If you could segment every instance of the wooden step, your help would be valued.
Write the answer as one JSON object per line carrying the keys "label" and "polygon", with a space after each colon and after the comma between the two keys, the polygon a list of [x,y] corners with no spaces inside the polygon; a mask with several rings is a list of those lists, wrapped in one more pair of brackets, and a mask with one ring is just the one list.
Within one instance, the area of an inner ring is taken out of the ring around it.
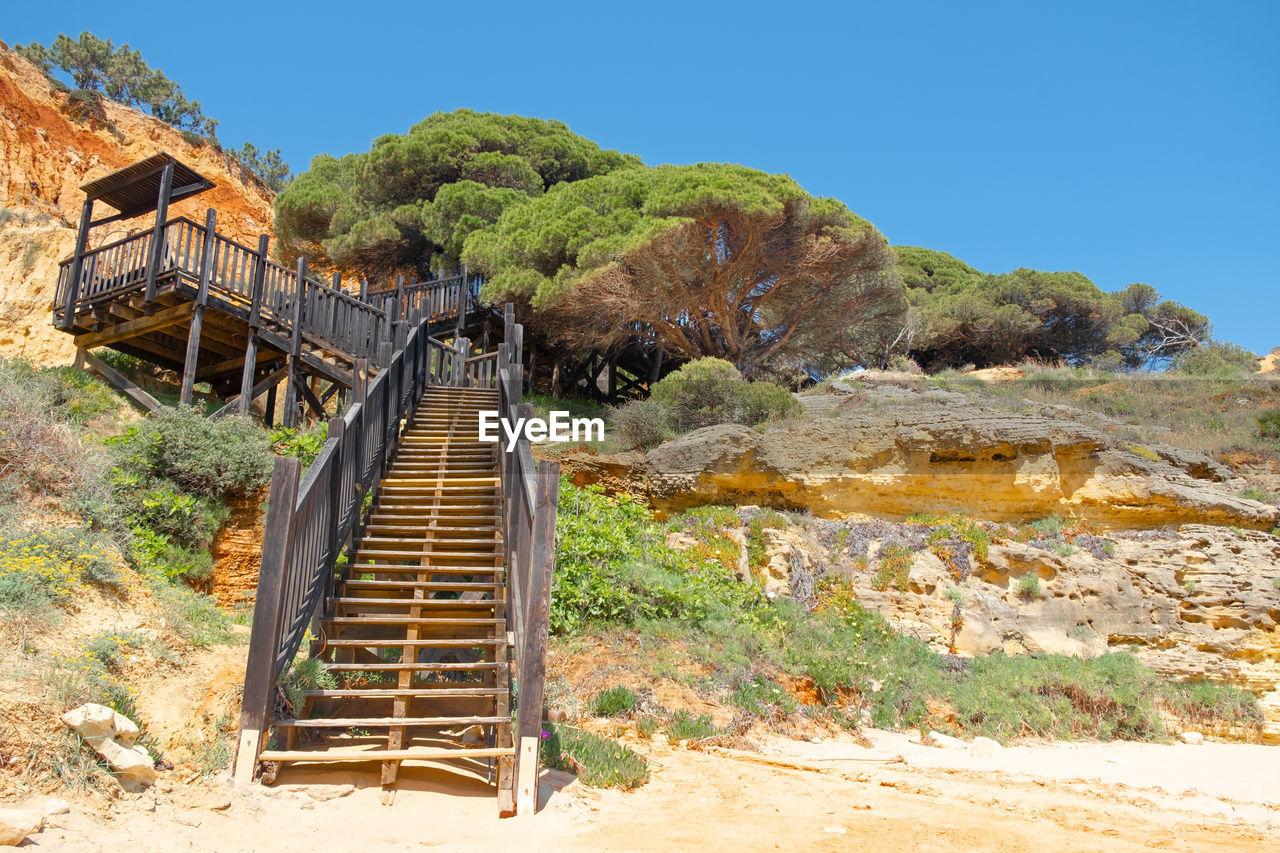
{"label": "wooden step", "polygon": [[[377,548],[362,548],[358,554],[357,559],[360,563],[373,562],[372,558],[379,558],[383,560],[452,560],[460,562],[471,560],[491,562],[504,556],[500,548],[490,552],[431,551]],[[431,567],[433,563],[421,562],[420,567]]]}
{"label": "wooden step", "polygon": [[498,757],[514,754],[514,746],[505,748],[445,749],[415,748],[399,750],[338,750],[316,751],[290,750],[266,750],[259,754],[258,761],[289,762],[362,762],[424,760],[443,760]]}
{"label": "wooden step", "polygon": [[[447,609],[490,608],[496,605],[505,605],[503,601],[496,599],[459,599],[415,598],[411,597],[395,598],[340,597],[327,599],[329,604],[335,606],[358,606],[381,607],[392,606]],[[492,590],[493,586],[489,584],[488,589]]]}
{"label": "wooden step", "polygon": [[414,640],[391,638],[359,639],[326,639],[324,643],[326,648],[366,647],[370,648],[393,647],[413,647],[468,648],[489,646],[504,647],[508,644],[505,638],[426,638]]}
{"label": "wooden step", "polygon": [[382,662],[376,663],[336,663],[324,662],[325,669],[336,672],[350,671],[355,672],[363,671],[374,672],[398,672],[402,671],[427,672],[436,671],[443,672],[462,671],[466,672],[501,670],[509,665],[504,661],[475,661],[477,662],[454,663],[413,662],[409,663]]}
{"label": "wooden step", "polygon": [[382,699],[407,698],[478,697],[505,695],[508,691],[507,686],[497,687],[451,687],[433,688],[423,684],[416,688],[385,688],[326,689],[302,691],[303,696],[313,698],[377,698]]}
{"label": "wooden step", "polygon": [[[504,570],[498,566],[468,566],[396,565],[380,564],[375,562],[355,563],[351,568],[352,573],[369,574],[406,572],[416,574],[467,575],[494,575]],[[353,580],[362,581],[367,580],[360,577]]]}
{"label": "wooden step", "polygon": [[376,592],[402,591],[411,592],[416,589],[427,591],[488,591],[494,588],[494,582],[464,582],[393,580],[365,580],[353,579],[341,582],[344,591],[359,589],[366,589]]}
{"label": "wooden step", "polygon": [[321,624],[342,626],[361,625],[406,626],[410,625],[443,626],[465,626],[486,627],[506,624],[506,619],[490,618],[474,618],[447,616],[414,617],[391,614],[372,616],[343,616],[329,617],[321,620]]}
{"label": "wooden step", "polygon": [[510,717],[492,716],[451,716],[447,717],[375,717],[349,718],[284,719],[275,721],[273,726],[287,728],[322,728],[385,727],[435,727],[485,725],[502,725],[511,723]]}

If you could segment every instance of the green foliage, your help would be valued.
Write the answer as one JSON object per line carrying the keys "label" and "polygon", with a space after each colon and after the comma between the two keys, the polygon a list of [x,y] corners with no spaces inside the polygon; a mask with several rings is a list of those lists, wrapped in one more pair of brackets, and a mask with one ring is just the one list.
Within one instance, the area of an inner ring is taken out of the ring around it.
{"label": "green foliage", "polygon": [[739,415],[739,390],[743,384],[742,376],[731,363],[717,358],[702,358],[690,362],[665,377],[653,386],[650,397],[667,410],[673,426],[679,433],[715,424],[735,422]]}
{"label": "green foliage", "polygon": [[711,737],[717,733],[711,717],[707,715],[695,716],[684,710],[674,713],[667,725],[667,733],[669,738],[675,741],[694,740],[699,740]]}
{"label": "green foliage", "polygon": [[67,74],[77,89],[86,92],[100,92],[110,99],[131,107],[147,107],[152,115],[180,130],[196,132],[211,140],[215,138],[216,121],[203,115],[200,104],[187,99],[179,86],[158,70],[151,69],[139,52],[126,45],[116,48],[110,39],[103,40],[86,31],[75,40],[60,33],[49,48],[39,44],[15,45],[15,49],[52,78],[56,68]]}
{"label": "green foliage", "polygon": [[633,625],[648,620],[669,620],[687,625],[757,611],[766,604],[757,589],[738,584],[720,561],[695,561],[690,555],[666,547],[661,527],[651,519],[646,506],[625,496],[607,498],[599,487],[576,488],[562,479],[557,528],[557,560],[553,583],[550,624],[553,634],[577,634],[597,624]]}
{"label": "green foliage", "polygon": [[1256,421],[1259,435],[1263,438],[1274,439],[1280,439],[1280,406],[1276,406],[1256,416]]}
{"label": "green foliage", "polygon": [[370,151],[338,158],[321,154],[276,199],[276,233],[290,257],[301,254],[316,265],[353,269],[373,278],[399,271],[415,271],[420,275],[454,266],[467,235],[496,221],[504,210],[563,182],[576,181],[640,162],[635,157],[605,150],[572,132],[561,122],[461,110],[431,115],[402,135],[389,134],[376,139]]}
{"label": "green foliage", "polygon": [[600,691],[596,696],[592,705],[592,712],[597,716],[607,717],[628,714],[634,710],[638,701],[637,695],[631,690],[623,686],[617,686]]}
{"label": "green foliage", "polygon": [[[492,300],[512,299],[533,306],[530,324],[572,352],[615,351],[634,344],[686,358],[721,357],[751,375],[789,357],[827,367],[861,360],[897,333],[905,306],[891,251],[878,231],[835,200],[809,197],[792,179],[730,164],[704,164],[623,169],[558,187],[524,203],[508,207],[493,226],[473,233],[467,240],[462,258],[488,276],[484,293]],[[598,322],[603,313],[613,322]]]}
{"label": "green foliage", "polygon": [[728,362],[717,358],[701,358],[690,362],[665,377],[653,386],[650,398],[665,410],[671,427],[681,433],[702,427],[724,423],[758,424],[792,415],[802,409],[802,404],[784,388],[767,381],[746,382],[736,368]]}
{"label": "green foliage", "polygon": [[290,167],[284,159],[280,149],[259,151],[255,145],[245,142],[240,150],[232,152],[232,156],[253,173],[272,191],[278,193],[284,190],[293,178]]}
{"label": "green foliage", "polygon": [[1216,378],[1237,378],[1246,377],[1253,373],[1256,360],[1250,351],[1231,343],[1212,341],[1180,353],[1173,361],[1171,366],[1173,370],[1190,376]]}
{"label": "green foliage", "polygon": [[546,734],[541,743],[541,760],[544,765],[566,771],[576,771],[582,783],[595,787],[606,787],[630,790],[645,784],[649,778],[648,766],[643,758],[622,744],[578,728],[544,723]]}
{"label": "green foliage", "polygon": [[303,691],[338,689],[338,683],[334,673],[327,669],[320,658],[300,657],[294,659],[289,668],[279,681],[280,687],[284,690],[287,701],[296,713],[301,713],[304,700]]}
{"label": "green foliage", "polygon": [[0,612],[7,618],[40,621],[52,616],[50,606],[70,603],[81,586],[87,583],[110,587],[118,586],[119,578],[106,547],[99,537],[81,528],[28,531],[0,531]]}
{"label": "green foliage", "polygon": [[645,451],[657,446],[672,434],[669,428],[666,407],[654,399],[650,399],[630,401],[613,409],[610,418],[613,431],[620,436],[623,446],[629,449]]}
{"label": "green foliage", "polygon": [[1280,496],[1271,493],[1256,485],[1251,485],[1237,493],[1239,497],[1260,502],[1269,503],[1274,503],[1280,500]]}
{"label": "green foliage", "polygon": [[873,580],[873,587],[878,590],[887,590],[891,585],[902,591],[906,590],[908,586],[910,568],[915,556],[910,546],[899,542],[888,542],[881,548],[880,557]]}
{"label": "green foliage", "polygon": [[1015,363],[1030,358],[1094,365],[1110,369],[1134,368],[1163,363],[1209,338],[1209,319],[1177,303],[1162,300],[1154,288],[1138,282],[1116,293],[1106,294],[1080,273],[1019,269],[1003,275],[986,275],[947,254],[916,247],[897,247],[898,265],[913,312],[901,340],[911,357],[933,370],[970,365],[980,367]]}
{"label": "green foliage", "polygon": [[1019,577],[1016,586],[1017,596],[1025,601],[1031,601],[1037,598],[1041,595],[1041,586],[1039,576],[1033,572],[1029,572]]}
{"label": "green foliage", "polygon": [[213,420],[204,417],[192,408],[164,409],[141,426],[129,429],[124,435],[112,442],[123,469],[169,480],[197,494],[213,498],[245,497],[263,487],[269,479],[272,468],[270,445],[266,434],[252,419],[236,416]]}
{"label": "green foliage", "polygon": [[310,467],[322,449],[327,439],[327,425],[318,422],[309,428],[283,428],[273,429],[270,433],[271,446],[276,455],[295,457],[300,460],[303,473]]}

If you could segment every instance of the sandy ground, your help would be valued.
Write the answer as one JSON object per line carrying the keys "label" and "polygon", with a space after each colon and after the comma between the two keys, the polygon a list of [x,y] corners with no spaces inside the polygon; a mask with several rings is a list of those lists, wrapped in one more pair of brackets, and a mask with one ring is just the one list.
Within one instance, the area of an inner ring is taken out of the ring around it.
{"label": "sandy ground", "polygon": [[[394,805],[381,806],[374,768],[317,772],[290,767],[273,786],[185,788],[166,780],[146,794],[126,795],[112,815],[96,814],[77,804],[33,839],[43,851],[256,851],[263,850],[374,851],[433,849],[447,851],[837,850],[910,851],[1271,850],[1280,831],[1280,748],[1233,744],[1163,745],[1125,743],[1015,747],[982,758],[965,749],[926,748],[897,733],[871,732],[871,750],[841,739],[816,744],[781,740],[764,743],[762,753],[702,752],[653,746],[648,756],[654,774],[650,783],[631,793],[586,789],[562,773],[543,774],[541,811],[536,815],[499,821],[491,789],[482,780],[438,769],[405,767]],[[906,762],[885,761],[900,754]]]}

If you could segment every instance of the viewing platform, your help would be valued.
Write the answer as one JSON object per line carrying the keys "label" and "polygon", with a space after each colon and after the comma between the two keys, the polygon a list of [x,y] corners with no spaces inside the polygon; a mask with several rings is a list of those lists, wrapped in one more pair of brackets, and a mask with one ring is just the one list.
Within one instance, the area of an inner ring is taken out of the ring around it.
{"label": "viewing platform", "polygon": [[[213,188],[212,183],[169,155],[160,154],[82,186],[85,196],[74,254],[61,264],[53,310],[53,325],[75,337],[77,364],[94,369],[149,410],[160,404],[88,350],[105,346],[181,374],[180,402],[191,403],[196,383],[205,383],[226,404],[215,416],[234,411],[247,414],[253,400],[266,393],[267,419],[273,418],[278,385],[285,382],[283,424],[294,427],[305,408],[324,418],[324,405],[335,393],[344,396],[403,348],[408,331],[426,320],[430,335],[461,341],[483,337],[479,352],[487,350],[491,312],[478,301],[480,278],[467,276],[465,265],[455,276],[406,284],[400,276],[393,285],[372,291],[364,280],[355,294],[344,291],[339,273],[328,284],[309,276],[305,258],[289,268],[269,258],[269,237],[263,234],[252,248],[217,233],[216,211],[209,209],[202,224],[183,217],[168,218],[169,203]],[[90,250],[87,241],[93,227],[154,213],[154,225],[148,230]],[[94,221],[94,207],[99,201],[117,212]]]}

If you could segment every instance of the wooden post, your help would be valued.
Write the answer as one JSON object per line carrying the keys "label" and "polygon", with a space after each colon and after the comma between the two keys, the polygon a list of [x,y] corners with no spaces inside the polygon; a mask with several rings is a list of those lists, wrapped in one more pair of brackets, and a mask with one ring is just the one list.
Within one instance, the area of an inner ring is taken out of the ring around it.
{"label": "wooden post", "polygon": [[[520,656],[520,698],[516,722],[516,743],[522,747],[516,761],[517,797],[517,813],[529,814],[536,809],[537,749],[527,756],[523,748],[526,738],[540,739],[544,693],[546,649],[548,640],[551,579],[554,566],[555,529],[558,498],[559,464],[544,460],[537,465],[536,493],[533,520],[531,558],[527,567],[529,596],[525,602],[527,616],[524,636],[517,639],[523,646]],[[529,790],[524,783],[530,779],[534,780]]]}
{"label": "wooden post", "polygon": [[248,322],[248,332],[238,411],[242,414],[248,414],[252,401],[252,391],[256,369],[257,331],[260,321],[262,295],[264,290],[269,236],[263,233],[259,239],[251,290],[251,304]]}
{"label": "wooden post", "polygon": [[661,346],[656,348],[652,357],[649,374],[649,383],[650,387],[660,379],[662,366],[664,358],[664,352]]}
{"label": "wooden post", "polygon": [[[162,172],[160,189],[158,195],[155,222],[152,235],[151,256],[147,271],[145,291],[145,302],[150,306],[156,298],[156,278],[165,253],[164,240],[164,233],[173,181],[174,164],[171,160],[165,166]],[[206,233],[206,241],[211,241],[214,236],[210,233]]]}
{"label": "wooden post", "polygon": [[354,360],[353,371],[353,381],[352,398],[355,404],[363,404],[367,398],[368,376],[368,358],[358,358]]}
{"label": "wooden post", "polygon": [[359,300],[368,304],[368,279],[362,278],[359,284]]}
{"label": "wooden post", "polygon": [[297,282],[292,314],[292,335],[288,363],[289,371],[285,396],[285,410],[283,418],[283,427],[292,429],[297,425],[300,389],[302,378],[299,366],[302,340],[303,302],[305,296],[307,265],[306,259],[300,256],[297,261]]}
{"label": "wooden post", "polygon": [[87,199],[82,206],[82,215],[78,228],[74,254],[67,282],[67,291],[64,295],[64,315],[60,328],[68,331],[74,326],[75,306],[78,300],[80,280],[83,268],[83,256],[86,249],[94,203],[92,199]]}
{"label": "wooden post", "polygon": [[275,682],[275,662],[280,635],[285,572],[289,561],[293,519],[298,486],[299,460],[291,457],[276,457],[268,498],[269,502],[245,678],[234,778],[239,784],[251,781],[262,743],[262,734],[266,730]]}
{"label": "wooden post", "polygon": [[189,405],[192,401],[200,344],[203,315],[208,299],[208,295],[214,264],[216,216],[216,211],[211,208],[207,210],[205,221],[205,241],[202,254],[199,283],[194,307],[189,327],[188,339],[180,397],[180,404]]}
{"label": "wooden post", "polygon": [[273,428],[275,423],[276,393],[277,389],[276,385],[272,385],[266,392],[267,396],[264,405],[264,426],[269,429]]}
{"label": "wooden post", "polygon": [[398,351],[404,349],[406,338],[406,333],[404,315],[405,308],[404,303],[404,282],[402,274],[397,274],[394,301],[394,314],[393,333],[394,349]]}

